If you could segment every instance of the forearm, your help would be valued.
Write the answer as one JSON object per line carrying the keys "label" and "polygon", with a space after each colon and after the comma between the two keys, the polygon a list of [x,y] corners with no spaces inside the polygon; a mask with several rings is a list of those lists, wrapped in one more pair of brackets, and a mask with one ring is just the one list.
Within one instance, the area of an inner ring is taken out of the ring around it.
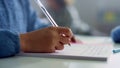
{"label": "forearm", "polygon": [[20,36],[20,47],[21,51],[25,52],[27,48],[26,49],[27,42],[27,38],[28,40],[27,34],[20,34],[19,38]]}

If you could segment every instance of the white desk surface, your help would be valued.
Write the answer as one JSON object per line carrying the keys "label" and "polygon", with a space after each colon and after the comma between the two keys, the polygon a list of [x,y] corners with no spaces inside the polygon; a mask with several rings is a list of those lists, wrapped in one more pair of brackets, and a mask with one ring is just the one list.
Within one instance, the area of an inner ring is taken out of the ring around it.
{"label": "white desk surface", "polygon": [[[111,55],[111,57],[107,60],[109,61],[99,61],[83,60],[77,60],[65,59],[61,59],[47,58],[33,57],[29,57],[17,56],[9,58],[0,59],[0,68],[119,68],[120,66],[120,53],[115,54]],[[87,40],[94,38],[98,39],[98,37],[81,37],[81,39],[83,39],[87,38]],[[120,47],[119,45],[114,45],[119,47]]]}

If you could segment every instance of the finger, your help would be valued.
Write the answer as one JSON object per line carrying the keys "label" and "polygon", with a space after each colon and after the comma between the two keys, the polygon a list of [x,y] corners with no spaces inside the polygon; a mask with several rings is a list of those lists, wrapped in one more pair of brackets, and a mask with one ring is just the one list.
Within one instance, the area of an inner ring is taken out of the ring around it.
{"label": "finger", "polygon": [[57,50],[63,50],[64,48],[64,44],[61,42],[59,42],[57,46],[54,48]]}
{"label": "finger", "polygon": [[71,30],[71,29],[63,27],[58,27],[60,28],[57,28],[58,33],[62,35],[63,34],[67,37],[72,37],[73,35],[72,31]]}
{"label": "finger", "polygon": [[61,36],[60,37],[60,42],[64,43],[62,44],[66,44],[70,43],[71,39],[67,37]]}
{"label": "finger", "polygon": [[70,31],[72,30],[66,27],[51,27],[53,26],[47,28],[53,31],[58,32],[58,35],[59,33],[62,37],[63,35],[64,33],[64,36],[69,37],[71,38],[73,35],[72,31]]}
{"label": "finger", "polygon": [[71,38],[71,42],[73,43],[76,43],[77,42],[74,36]]}
{"label": "finger", "polygon": [[75,36],[72,37],[70,42],[75,43],[79,43],[83,44],[84,43],[80,40],[75,38]]}

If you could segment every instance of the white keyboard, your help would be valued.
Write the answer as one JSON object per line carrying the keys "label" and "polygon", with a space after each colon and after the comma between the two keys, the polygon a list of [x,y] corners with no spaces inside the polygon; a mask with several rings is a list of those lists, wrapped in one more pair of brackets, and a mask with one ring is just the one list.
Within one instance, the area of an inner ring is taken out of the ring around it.
{"label": "white keyboard", "polygon": [[21,55],[29,56],[33,56],[42,57],[46,58],[44,57],[51,58],[56,58],[69,59],[73,59],[82,60],[80,59],[85,60],[95,60],[106,61],[110,56],[112,53],[113,46],[110,44],[98,44],[100,45],[96,44],[92,45],[94,44],[91,45],[85,44],[80,45],[82,44],[72,44],[71,46],[65,45],[65,46],[64,50],[60,50],[59,52],[59,50],[54,53],[24,53]]}
{"label": "white keyboard", "polygon": [[77,54],[81,56],[90,57],[103,58],[108,58],[112,53],[113,46],[110,44],[101,44],[97,45],[99,44],[91,44],[93,45],[88,44],[90,45],[86,44],[81,45],[77,44],[72,44],[72,46],[71,47],[67,46],[66,46],[64,50],[66,52],[70,52],[68,51],[73,52],[74,55]]}

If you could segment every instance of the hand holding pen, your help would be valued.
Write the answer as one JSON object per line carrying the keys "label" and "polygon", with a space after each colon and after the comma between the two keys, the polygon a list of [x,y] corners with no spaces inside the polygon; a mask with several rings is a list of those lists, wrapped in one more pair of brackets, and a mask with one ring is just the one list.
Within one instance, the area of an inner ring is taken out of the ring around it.
{"label": "hand holding pen", "polygon": [[[58,26],[54,20],[51,16],[43,5],[40,0],[36,0],[37,3],[43,12],[46,16],[50,22],[54,27],[58,27]],[[61,34],[61,36],[66,37],[66,35],[65,34]],[[70,47],[70,42],[69,45]],[[75,41],[75,40],[74,39],[74,41]]]}

